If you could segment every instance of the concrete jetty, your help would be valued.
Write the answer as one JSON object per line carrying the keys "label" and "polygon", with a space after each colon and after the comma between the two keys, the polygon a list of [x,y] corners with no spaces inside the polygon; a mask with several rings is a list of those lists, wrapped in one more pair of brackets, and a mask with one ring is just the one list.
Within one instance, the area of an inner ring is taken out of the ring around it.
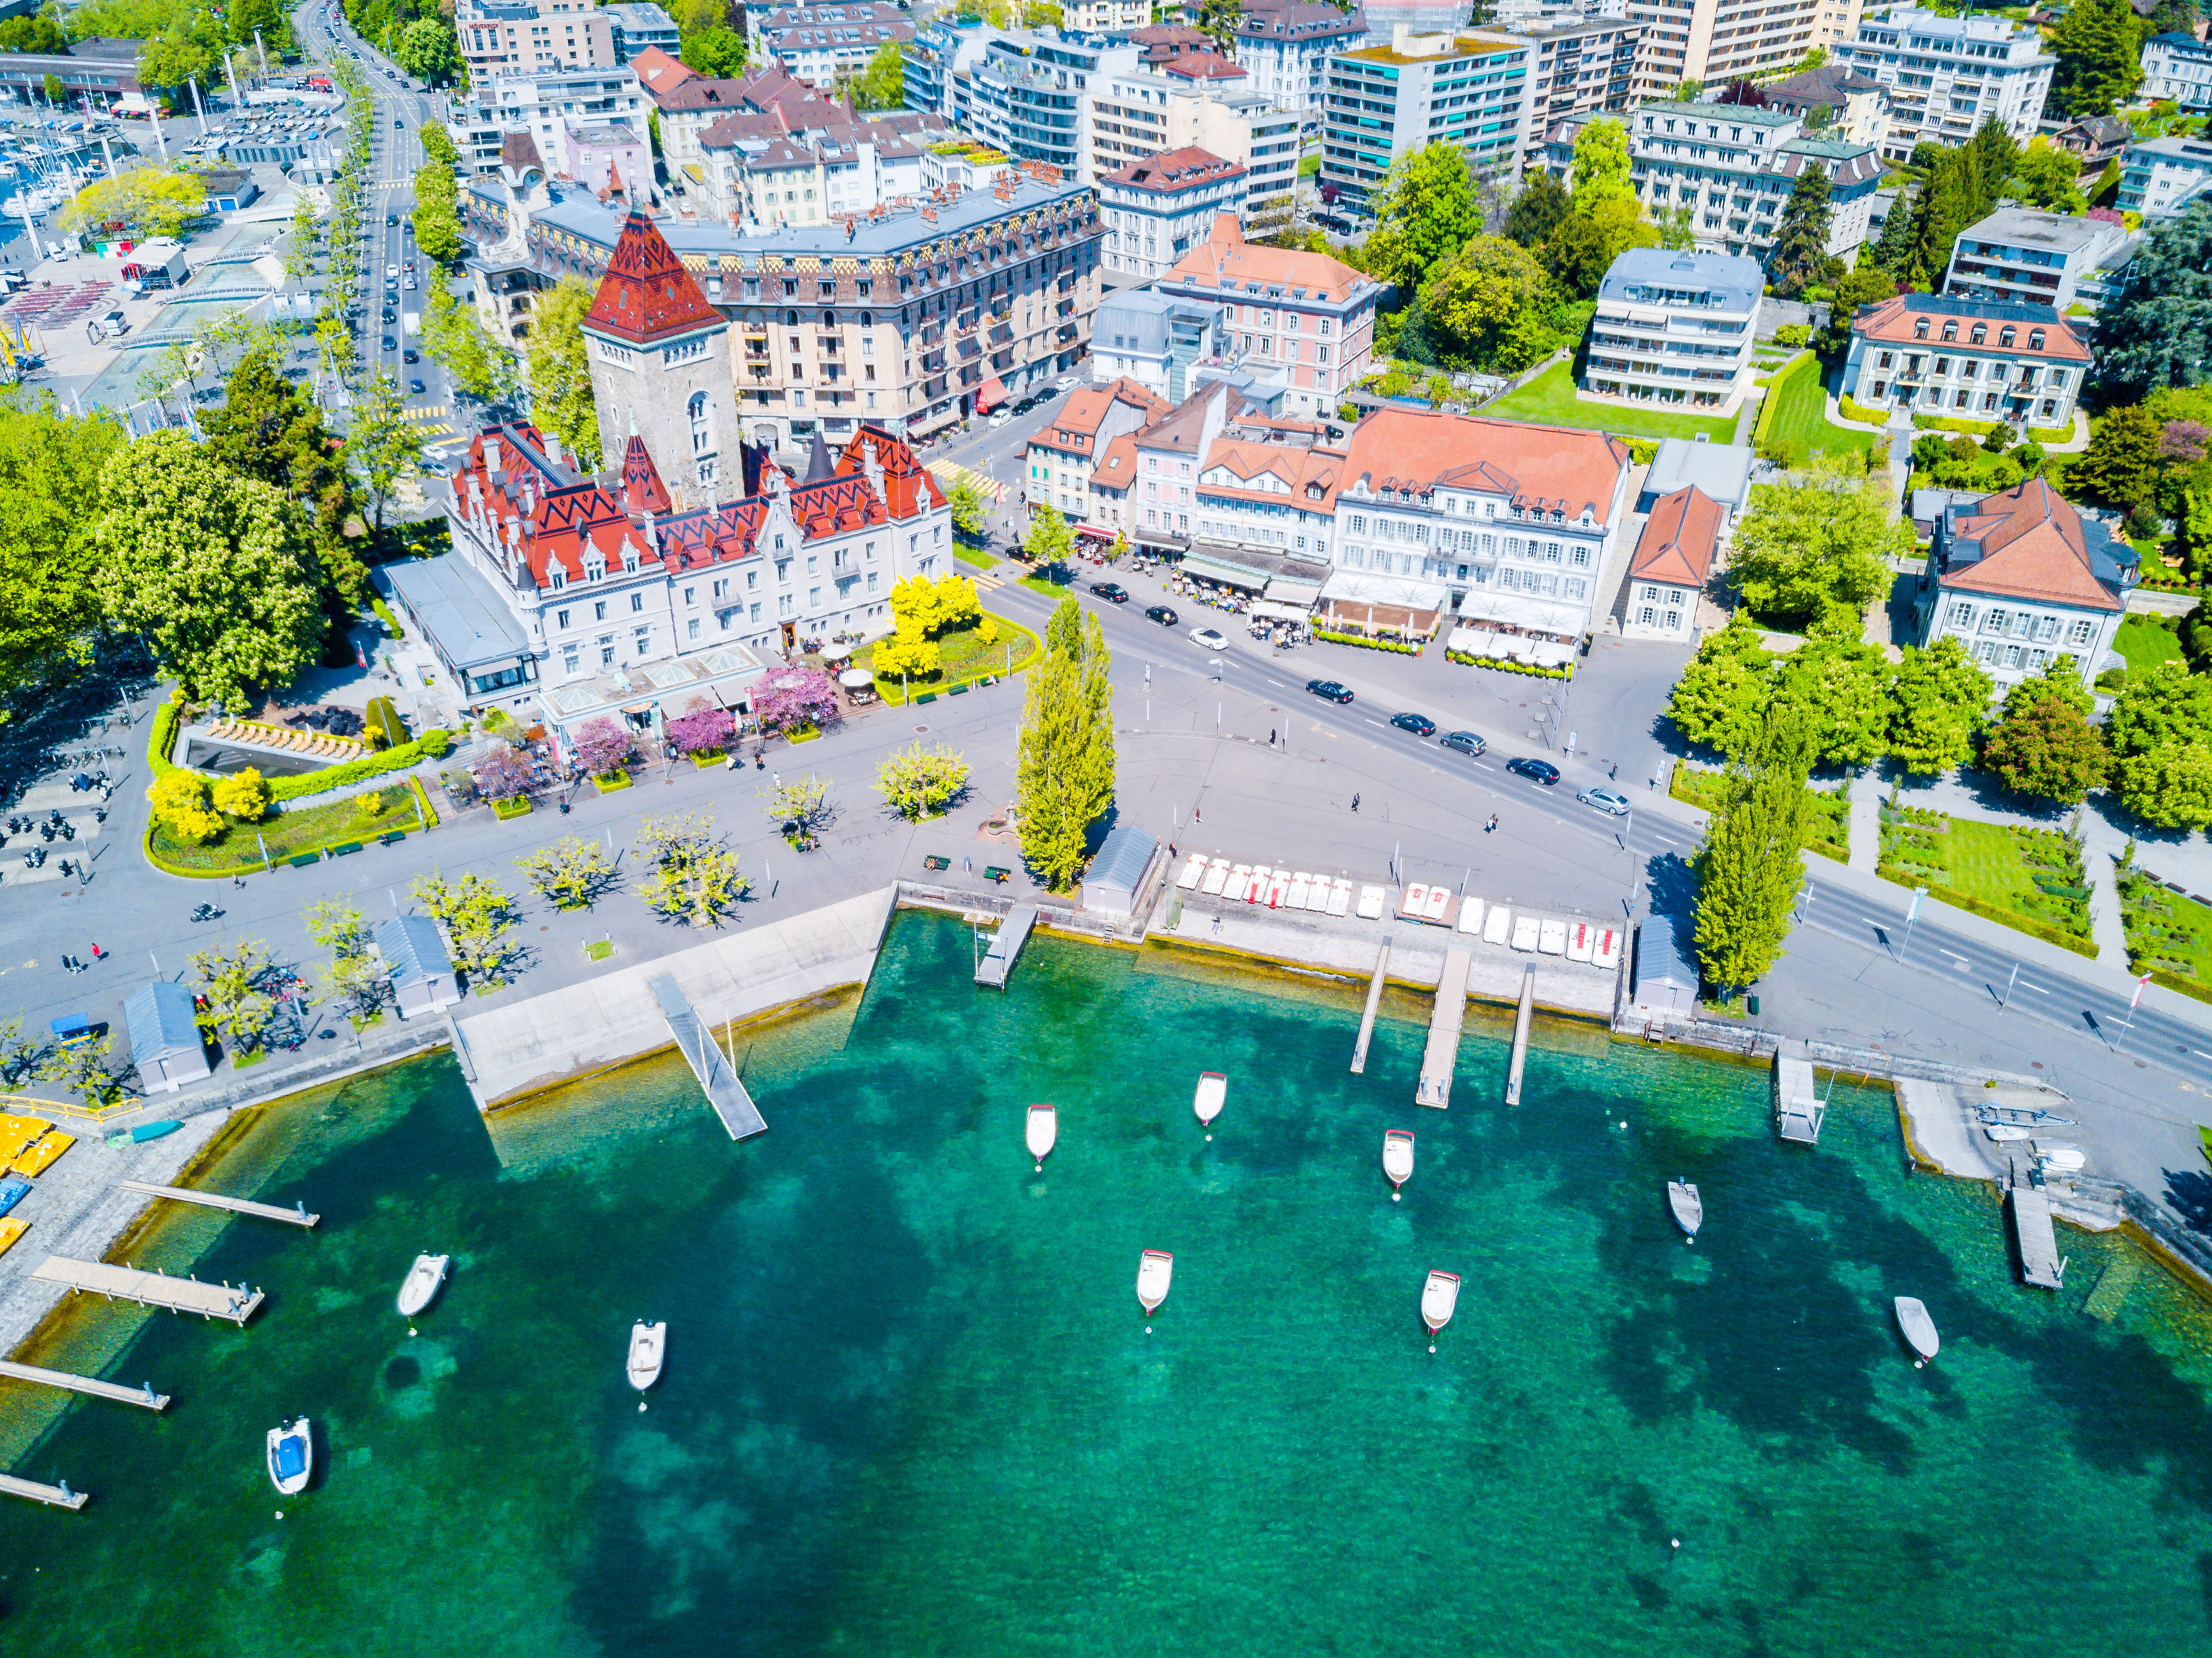
{"label": "concrete jetty", "polygon": [[0,1494],[13,1496],[74,1511],[82,1509],[88,1499],[88,1493],[72,1491],[65,1482],[58,1485],[51,1485],[0,1473]]}
{"label": "concrete jetty", "polygon": [[1532,1024],[1534,987],[1534,968],[1524,969],[1520,996],[1518,999],[1504,1103],[1516,1107],[1520,1102],[1526,1057]]}
{"label": "concrete jetty", "polygon": [[319,1214],[306,1212],[303,1202],[290,1209],[199,1190],[129,1180],[116,1182],[118,1188],[134,1193],[227,1211],[232,1212],[311,1228],[319,1223]]}
{"label": "concrete jetty", "polygon": [[1802,1056],[1802,1044],[1791,1044],[1800,1051],[1796,1056],[1785,1049],[1776,1054],[1773,1073],[1773,1103],[1778,1133],[1784,1140],[1817,1145],[1826,1109],[1819,1097],[1811,1060]]}
{"label": "concrete jetty", "polygon": [[1032,904],[1016,904],[1011,908],[975,971],[975,982],[988,987],[1005,989],[1009,973],[1039,917],[1038,908]]}
{"label": "concrete jetty", "polygon": [[178,1279],[167,1274],[107,1263],[82,1261],[52,1255],[31,1273],[32,1279],[173,1311],[198,1313],[206,1318],[222,1317],[242,1326],[266,1297],[262,1291],[203,1283],[194,1278]]}
{"label": "concrete jetty", "polygon": [[2032,1186],[2015,1184],[2008,1195],[2021,1257],[2023,1281],[2032,1285],[2053,1290],[2060,1289],[2067,1260],[2058,1254],[2050,1201],[2045,1191]]}
{"label": "concrete jetty", "polygon": [[733,1140],[742,1140],[766,1131],[766,1125],[751,1098],[708,1031],[702,1024],[672,976],[663,974],[648,981],[678,1047],[699,1080],[710,1103]]}
{"label": "concrete jetty", "polygon": [[1391,936],[1387,932],[1382,936],[1373,969],[1350,1069],[1352,1074],[1363,1074],[1372,1034],[1386,981],[1387,970],[1391,950]]}
{"label": "concrete jetty", "polygon": [[137,1389],[92,1378],[0,1359],[0,1377],[40,1384],[160,1412],[170,1402],[169,1395],[155,1394],[149,1383]]}
{"label": "concrete jetty", "polygon": [[1467,984],[1473,956],[1468,949],[1449,949],[1435,995],[1431,1026],[1417,1086],[1416,1103],[1440,1109],[1448,1108],[1451,1081],[1455,1067],[1467,1002]]}

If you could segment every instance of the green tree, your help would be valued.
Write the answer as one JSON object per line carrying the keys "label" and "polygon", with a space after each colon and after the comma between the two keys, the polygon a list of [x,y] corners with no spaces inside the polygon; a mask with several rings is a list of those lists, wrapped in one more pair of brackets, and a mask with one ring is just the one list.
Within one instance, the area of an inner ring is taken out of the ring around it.
{"label": "green tree", "polygon": [[78,192],[59,217],[62,228],[70,231],[113,230],[135,237],[173,237],[207,210],[204,183],[198,174],[153,166],[125,167],[112,178],[98,179]]}
{"label": "green tree", "polygon": [[119,1103],[128,1092],[123,1077],[118,1075],[109,1060],[114,1036],[107,1035],[88,1042],[79,1042],[55,1050],[41,1070],[42,1079],[82,1096],[87,1105],[97,1109]]}
{"label": "green tree", "polygon": [[1074,538],[1062,514],[1048,506],[1032,515],[1023,540],[1024,556],[1033,563],[1047,568],[1064,562],[1074,550]]}
{"label": "green tree", "polygon": [[2146,406],[2138,404],[2113,408],[2096,422],[2087,450],[2066,465],[2066,483],[2069,494],[2087,495],[2117,507],[2131,507],[2152,502],[2164,465],[2158,450],[2163,425]]}
{"label": "green tree", "polygon": [[787,781],[778,781],[763,793],[763,810],[769,817],[786,831],[802,836],[809,835],[830,816],[829,793],[830,783],[809,770]]}
{"label": "green tree", "polygon": [[1196,0],[1196,5],[1186,9],[1192,14],[1194,26],[1212,41],[1217,50],[1225,56],[1233,56],[1237,48],[1237,29],[1245,10],[1243,0]]}
{"label": "green tree", "polygon": [[1913,228],[1918,211],[1915,197],[1924,193],[1927,187],[1924,181],[1917,187],[1900,184],[1885,217],[1878,238],[1870,250],[1873,263],[1892,275],[1900,285],[1911,264],[1914,241]]}
{"label": "green tree", "polygon": [[981,537],[985,528],[988,504],[980,489],[966,477],[959,477],[944,487],[954,526],[960,533],[973,537]]}
{"label": "green tree", "polygon": [[2077,155],[2052,143],[2046,137],[2037,136],[2015,165],[2012,180],[2031,205],[2041,210],[2069,214],[2083,214],[2088,205],[2080,186],[2081,163]]}
{"label": "green tree", "polygon": [[1827,173],[1819,165],[1808,165],[1797,178],[1782,213],[1768,266],[1778,294],[1793,299],[1819,281],[1827,264],[1832,185]]}
{"label": "green tree", "polygon": [[520,384],[520,369],[515,357],[494,341],[473,306],[457,304],[443,281],[433,281],[424,293],[422,336],[426,354],[446,367],[458,392],[483,404],[504,404],[514,396]]}
{"label": "green tree", "polygon": [[900,109],[903,105],[903,60],[897,43],[887,40],[880,46],[865,70],[854,82],[853,91],[856,106],[864,111]]}
{"label": "green tree", "polygon": [[878,770],[875,785],[891,807],[912,823],[942,811],[967,788],[971,769],[964,756],[938,744],[926,749],[918,741],[886,756]]}
{"label": "green tree", "polygon": [[270,788],[257,768],[246,767],[237,772],[221,776],[212,784],[211,797],[214,808],[228,818],[240,823],[258,823],[266,817],[270,802]]}
{"label": "green tree", "polygon": [[1570,186],[1576,209],[1589,214],[1607,201],[1633,200],[1635,196],[1626,126],[1617,119],[1601,116],[1587,123],[1574,142]]}
{"label": "green tree", "polygon": [[2017,168],[2023,154],[2004,124],[1994,117],[1986,118],[1966,146],[1975,156],[1977,171],[1984,188],[1984,210],[1993,209]]}
{"label": "green tree", "polygon": [[143,635],[165,672],[174,675],[194,694],[220,697],[233,709],[244,706],[248,686],[284,684],[313,661],[324,629],[317,593],[323,577],[302,516],[274,487],[234,474],[182,431],[172,428],[137,440],[112,453],[102,474],[102,511],[94,524],[93,584],[111,625]]}
{"label": "green tree", "polygon": [[1419,289],[1431,270],[1451,257],[1483,228],[1482,203],[1469,156],[1456,145],[1438,141],[1394,161],[1376,186],[1373,197],[1376,227],[1364,243],[1365,269],[1376,281],[1396,285],[1408,296]]}
{"label": "green tree", "polygon": [[101,479],[107,460],[126,440],[123,428],[103,412],[84,419],[64,415],[50,392],[32,392],[20,386],[0,390],[0,725],[8,720],[7,699],[66,665],[89,661],[89,633],[100,619],[100,605],[90,580],[94,557],[90,525],[102,501]]}
{"label": "green tree", "polygon": [[1939,776],[1971,759],[1973,742],[1986,723],[1993,680],[1958,640],[1946,635],[1927,648],[1906,647],[1894,681],[1895,715],[1889,737],[1889,751],[1914,776]]}
{"label": "green tree", "polygon": [[2190,673],[2184,664],[2167,660],[2140,673],[2133,673],[2107,716],[2105,736],[2114,754],[2123,759],[2140,756],[2167,742],[2203,740],[2212,737],[2212,678]]}
{"label": "green tree", "polygon": [[1519,372],[1558,347],[1560,337],[1550,325],[1550,283],[1544,267],[1533,252],[1509,238],[1480,235],[1469,239],[1431,279],[1422,295],[1422,306],[1450,358],[1486,371]]}
{"label": "green tree", "polygon": [[223,404],[199,416],[208,452],[234,472],[276,487],[305,510],[315,526],[318,550],[324,569],[349,609],[367,602],[368,582],[366,568],[347,544],[346,522],[358,509],[358,502],[319,409],[281,373],[278,359],[265,348],[248,351],[231,374]]}
{"label": "green tree", "polygon": [[616,872],[612,858],[599,841],[563,835],[552,846],[514,860],[530,888],[560,910],[587,908],[615,884]]}
{"label": "green tree", "polygon": [[726,26],[717,26],[682,36],[679,53],[682,62],[704,76],[718,79],[732,78],[741,74],[746,60],[747,48],[744,38]]}
{"label": "green tree", "polygon": [[404,393],[396,379],[380,370],[360,394],[354,407],[344,454],[358,470],[371,503],[374,528],[381,534],[385,512],[398,481],[419,461],[421,433],[412,422]]}
{"label": "green tree", "polygon": [[425,121],[417,130],[417,136],[427,158],[457,172],[460,166],[461,155],[458,147],[443,125],[436,121]]}
{"label": "green tree", "polygon": [[639,852],[649,872],[638,884],[638,895],[647,906],[665,919],[686,926],[719,926],[750,889],[750,882],[741,875],[738,859],[715,831],[710,813],[687,812],[646,818],[639,834]]}
{"label": "green tree", "polygon": [[2126,270],[2122,291],[2100,310],[2097,331],[2098,374],[2108,384],[2138,390],[2198,384],[2212,371],[2212,195],[2195,199],[2176,220],[2150,228]]}
{"label": "green tree", "polygon": [[410,22],[393,41],[392,58],[405,73],[434,87],[453,85],[465,71],[453,25],[442,18],[426,17]]}
{"label": "green tree", "polygon": [[180,768],[159,776],[147,791],[152,821],[182,843],[193,846],[208,844],[223,835],[226,827],[222,815],[212,808],[209,778],[204,773]]}
{"label": "green tree", "polygon": [[1583,300],[1593,298],[1615,259],[1630,249],[1657,246],[1661,238],[1658,228],[1644,218],[1640,203],[1632,197],[1607,196],[1592,204],[1577,197],[1576,209],[1555,228],[1546,248],[1547,269],[1564,288]]}
{"label": "green tree", "polygon": [[469,872],[454,881],[438,874],[416,877],[410,884],[410,896],[443,927],[453,963],[478,991],[504,988],[513,946],[510,936],[514,917],[514,896],[491,879]]}
{"label": "green tree", "polygon": [[212,53],[179,28],[149,39],[140,52],[137,64],[137,77],[143,87],[165,89],[173,94],[185,94],[188,83],[196,80],[205,82],[215,64]]}
{"label": "green tree", "polygon": [[319,229],[313,202],[304,191],[297,197],[287,245],[284,272],[289,280],[304,284],[313,274],[313,256],[319,242]]}
{"label": "green tree", "polygon": [[67,100],[67,89],[58,76],[48,71],[41,77],[40,87],[48,104],[54,106],[64,106]]}
{"label": "green tree", "polygon": [[2170,740],[2121,762],[2117,768],[2120,797],[2128,809],[2152,823],[2171,829],[2197,830],[2212,828],[2212,741],[2199,738]]}
{"label": "green tree", "polygon": [[1851,626],[1849,632],[1825,627],[1815,631],[1797,650],[1779,659],[1771,675],[1772,695],[1762,719],[1790,722],[1806,737],[1809,757],[1820,762],[1856,768],[1873,764],[1886,754],[1897,707],[1892,690],[1893,671],[1881,647],[1857,636],[1856,612],[1842,612]]}
{"label": "green tree", "polygon": [[1656,222],[1659,234],[1659,246],[1668,251],[1687,252],[1695,250],[1696,238],[1692,209],[1686,205],[1677,205],[1666,212]]}
{"label": "green tree", "polygon": [[1049,621],[1043,657],[1031,670],[1018,740],[1017,817],[1024,857],[1052,890],[1065,890],[1084,866],[1090,829],[1112,803],[1115,788],[1115,751],[1111,708],[1110,659],[1098,618],[1085,616],[1073,597],[1061,599]]}
{"label": "green tree", "polygon": [[2089,116],[2108,114],[2115,106],[2129,100],[2142,81],[2140,29],[2129,0],[2076,0],[2045,39],[2057,60],[2047,103],[2053,115]]}
{"label": "green tree", "polygon": [[2008,693],[2000,715],[1984,745],[1980,763],[2016,793],[2067,805],[2076,803],[2105,780],[2110,761],[2104,743],[2089,719],[2094,703],[2081,685],[2077,665],[2070,656],[2062,656],[2041,673],[2022,680]]}
{"label": "green tree", "polygon": [[1779,959],[1791,924],[1792,904],[1802,877],[1802,853],[1811,828],[1811,805],[1803,760],[1778,741],[1757,762],[1732,763],[1693,866],[1697,882],[1695,942],[1704,977],[1725,993],[1754,983]]}
{"label": "green tree", "polygon": [[1800,625],[1814,621],[1832,604],[1857,611],[1891,589],[1896,558],[1910,555],[1915,544],[1911,526],[1894,517],[1887,490],[1879,481],[1856,475],[1844,461],[1825,460],[1785,483],[1753,485],[1750,507],[1738,526],[1732,567],[1735,584],[1745,603],[1757,616]]}
{"label": "green tree", "polygon": [[590,310],[595,290],[580,279],[567,276],[538,298],[525,362],[525,382],[531,394],[532,417],[540,428],[553,434],[571,452],[584,455],[598,454],[600,446],[598,420],[580,323]]}
{"label": "green tree", "polygon": [[1827,321],[1814,339],[1814,349],[1825,361],[1838,362],[1848,353],[1852,334],[1852,325],[1859,310],[1893,295],[1898,289],[1895,278],[1863,251],[1856,267],[1835,284]]}
{"label": "green tree", "polygon": [[1571,197],[1555,177],[1547,170],[1534,167],[1528,174],[1509,211],[1505,228],[1506,237],[1525,248],[1534,249],[1546,243],[1559,223],[1573,210]]}
{"label": "green tree", "polygon": [[321,973],[322,987],[332,1000],[345,1006],[353,1018],[362,1021],[375,1012],[382,999],[384,979],[376,959],[371,953],[372,935],[360,910],[338,901],[322,901],[310,907],[304,918],[310,939],[332,954]]}
{"label": "green tree", "polygon": [[1726,754],[1742,753],[1754,745],[1765,721],[1769,670],[1775,659],[1764,647],[1760,632],[1747,610],[1737,610],[1723,629],[1707,636],[1679,678],[1670,695],[1668,714],[1680,735],[1691,744]]}
{"label": "green tree", "polygon": [[1929,292],[1943,276],[1959,234],[1986,214],[1987,202],[1977,152],[1971,148],[1945,149],[1936,148],[1926,181],[1915,198],[1911,251],[1901,274],[1917,288]]}
{"label": "green tree", "polygon": [[187,963],[205,1004],[202,1022],[249,1051],[258,1048],[276,1005],[273,999],[262,988],[274,963],[263,941],[243,938],[229,948],[218,946],[191,954]]}
{"label": "green tree", "polygon": [[[452,168],[433,160],[416,171],[413,179],[415,203],[412,214],[417,246],[425,256],[441,264],[449,264],[459,256],[463,243],[459,222],[457,183]],[[426,280],[434,287],[442,278],[435,270],[427,274]]]}

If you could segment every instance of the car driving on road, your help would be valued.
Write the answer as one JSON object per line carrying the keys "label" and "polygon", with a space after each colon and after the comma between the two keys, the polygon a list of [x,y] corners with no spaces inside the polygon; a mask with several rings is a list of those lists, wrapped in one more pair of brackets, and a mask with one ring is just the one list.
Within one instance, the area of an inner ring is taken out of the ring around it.
{"label": "car driving on road", "polygon": [[1199,628],[1192,630],[1189,636],[1194,641],[1211,650],[1220,651],[1226,649],[1228,641],[1224,635],[1214,629],[1207,628]]}
{"label": "car driving on road", "polygon": [[1392,726],[1425,738],[1432,734],[1436,729],[1436,722],[1425,716],[1416,713],[1402,712],[1393,716],[1389,723]]}
{"label": "car driving on road", "polygon": [[1125,589],[1112,582],[1095,582],[1090,585],[1090,591],[1093,595],[1116,604],[1123,604],[1128,602],[1129,595]]}
{"label": "car driving on road", "polygon": [[1478,733],[1464,731],[1449,732],[1439,740],[1439,746],[1478,757],[1486,752],[1487,744]]}
{"label": "car driving on road", "polygon": [[1541,760],[1527,757],[1516,757],[1506,762],[1505,769],[1547,786],[1557,785],[1560,774],[1555,767]]}
{"label": "car driving on road", "polygon": [[1616,791],[1601,786],[1592,786],[1582,790],[1576,798],[1577,801],[1616,817],[1626,816],[1632,807],[1626,797]]}
{"label": "car driving on road", "polygon": [[1155,605],[1148,608],[1145,613],[1147,619],[1164,626],[1171,627],[1176,626],[1179,619],[1176,612],[1170,607],[1164,605]]}
{"label": "car driving on road", "polygon": [[1334,681],[1316,679],[1308,681],[1305,689],[1309,693],[1339,704],[1351,704],[1354,700],[1354,695],[1346,688]]}

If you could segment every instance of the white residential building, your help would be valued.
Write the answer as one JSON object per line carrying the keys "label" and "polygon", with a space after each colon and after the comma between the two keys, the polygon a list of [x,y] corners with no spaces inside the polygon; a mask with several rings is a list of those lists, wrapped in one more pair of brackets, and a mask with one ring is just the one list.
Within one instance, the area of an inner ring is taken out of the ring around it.
{"label": "white residential building", "polygon": [[885,44],[900,49],[915,38],[915,29],[907,13],[884,0],[844,0],[837,4],[787,6],[758,21],[755,29],[755,50],[758,57],[773,60],[788,74],[827,92],[843,77],[858,76]]}
{"label": "white residential building", "polygon": [[1245,168],[1198,147],[1185,147],[1130,162],[1098,179],[1100,214],[1107,228],[1103,247],[1108,267],[1149,282],[1169,272],[1193,246],[1206,240],[1217,215],[1224,212],[1243,218],[1248,179]]}
{"label": "white residential building", "polygon": [[2018,428],[2069,427],[2093,357],[2070,325],[2045,307],[1960,300],[1950,295],[1907,294],[1869,307],[1856,320],[1841,380],[1842,391],[1859,404],[1879,410],[1899,409],[1976,421],[2001,421]]}
{"label": "white residential building", "polygon": [[1195,371],[1201,367],[1221,367],[1235,356],[1234,337],[1227,328],[1227,308],[1219,303],[1178,297],[1148,288],[1122,288],[1106,295],[1095,314],[1091,360],[1094,381],[1138,384],[1173,407],[1195,390]]}
{"label": "white residential building", "polygon": [[572,69],[543,73],[504,74],[477,82],[471,88],[471,102],[458,106],[454,137],[471,171],[484,173],[497,169],[507,133],[526,131],[532,136],[539,157],[557,158],[568,154],[567,129],[572,125],[621,125],[641,138],[647,135],[649,104],[635,74],[627,67]]}
{"label": "white residential building", "polygon": [[1094,181],[1126,169],[1131,162],[1192,148],[1204,150],[1244,170],[1242,216],[1248,225],[1271,229],[1291,220],[1297,176],[1300,117],[1249,88],[1247,72],[1215,54],[1194,52],[1150,69],[1131,69],[1095,77],[1080,107],[1088,137],[1085,148]]}
{"label": "white residential building", "polygon": [[1369,23],[1356,5],[1348,14],[1323,0],[1294,0],[1293,3],[1267,9],[1249,8],[1237,23],[1237,61],[1252,75],[1252,90],[1272,100],[1279,108],[1302,115],[1316,113],[1322,105],[1327,62],[1331,53],[1359,46],[1366,36]]}
{"label": "white residential building", "polygon": [[1833,55],[1839,62],[1885,85],[1891,106],[1884,155],[1893,160],[1907,160],[1923,140],[1954,145],[1964,143],[1987,121],[1996,120],[2023,148],[2036,136],[2057,59],[2045,52],[2037,29],[1990,15],[1948,15],[1912,7],[1887,8],[1863,17],[1854,37],[1837,46]]}
{"label": "white residential building", "polygon": [[680,47],[680,29],[662,6],[641,0],[627,0],[623,3],[604,4],[600,9],[611,21],[617,61],[622,64],[650,47],[673,57]]}
{"label": "white residential building", "polygon": [[1401,24],[1387,46],[1367,46],[1334,54],[1328,62],[1320,181],[1335,186],[1355,203],[1364,203],[1392,163],[1437,141],[1465,149],[1480,173],[1490,178],[1517,179],[1524,166],[1533,134],[1534,43],[1489,31],[1417,35]]}
{"label": "white residential building", "polygon": [[1881,182],[1882,167],[1873,146],[1804,134],[1802,116],[1781,111],[1721,104],[1657,102],[1638,108],[1630,129],[1632,166],[1637,188],[1656,221],[1681,206],[1692,210],[1692,228],[1699,248],[1762,258],[1771,250],[1782,213],[1799,175],[1810,167],[1821,167],[1831,179],[1828,252],[1846,259],[1869,239],[1870,207]]}
{"label": "white residential building", "polygon": [[2212,45],[2184,33],[2172,32],[2154,36],[2145,42],[2142,60],[2144,79],[2138,94],[2142,98],[2175,101],[2184,111],[2212,111]]}
{"label": "white residential building", "polygon": [[[946,81],[950,118],[955,128],[1020,160],[1042,161],[1072,180],[1092,180],[1098,171],[1091,157],[1088,95],[1099,78],[1133,71],[1139,64],[1139,47],[1124,43],[1088,42],[1048,30],[1012,32],[981,30],[981,51],[965,41],[956,49]],[[911,89],[907,96],[909,107],[923,107]],[[910,49],[906,58],[911,70],[916,53]]]}
{"label": "white residential building", "polygon": [[2170,137],[2129,143],[2121,158],[2122,175],[2117,203],[2123,210],[2141,213],[2146,223],[2155,224],[2177,217],[2190,203],[2212,188],[2212,143],[2198,138]]}
{"label": "white residential building", "polygon": [[1942,285],[1943,293],[1960,298],[2047,306],[2062,312],[2075,302],[2081,283],[2128,240],[2124,227],[2109,221],[2006,206],[1963,231],[1954,244],[1951,262]]}
{"label": "white residential building", "polygon": [[538,74],[564,69],[614,67],[618,62],[613,22],[607,12],[588,0],[460,0],[452,17],[460,54],[469,67],[471,84],[480,87],[497,76]]}
{"label": "white residential building", "polygon": [[1670,96],[1686,79],[1716,85],[1734,79],[1771,72],[1798,63],[1814,47],[1831,48],[1850,34],[1857,23],[1862,0],[1626,0],[1626,16],[1647,27],[1645,50],[1639,61],[1638,97]]}
{"label": "white residential building", "polygon": [[1756,320],[1764,289],[1764,276],[1756,260],[1746,257],[1635,248],[1618,257],[1601,282],[1590,334],[1583,389],[1601,396],[1690,408],[1720,415],[1734,412],[1751,387]]}
{"label": "white residential building", "polygon": [[1066,0],[1061,9],[1063,26],[1070,33],[1088,35],[1124,36],[1148,23],[1152,9],[1150,0]]}

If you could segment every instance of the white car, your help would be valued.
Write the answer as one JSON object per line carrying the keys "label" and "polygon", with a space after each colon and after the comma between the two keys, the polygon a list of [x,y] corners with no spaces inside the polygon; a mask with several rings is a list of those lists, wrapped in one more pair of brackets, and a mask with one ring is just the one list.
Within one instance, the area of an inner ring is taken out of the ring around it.
{"label": "white car", "polygon": [[396,281],[401,274],[399,267],[396,263],[388,264],[386,268],[386,273],[387,279]]}
{"label": "white car", "polygon": [[1056,389],[1065,392],[1072,389],[1079,384],[1077,377],[1071,375],[1063,375],[1057,378],[1054,383]]}
{"label": "white car", "polygon": [[1001,427],[1008,423],[1012,416],[1005,409],[990,414],[988,419],[988,425],[994,428]]}
{"label": "white car", "polygon": [[1226,637],[1217,630],[1208,628],[1199,628],[1192,630],[1189,636],[1194,641],[1210,650],[1221,651],[1225,649],[1229,642]]}

